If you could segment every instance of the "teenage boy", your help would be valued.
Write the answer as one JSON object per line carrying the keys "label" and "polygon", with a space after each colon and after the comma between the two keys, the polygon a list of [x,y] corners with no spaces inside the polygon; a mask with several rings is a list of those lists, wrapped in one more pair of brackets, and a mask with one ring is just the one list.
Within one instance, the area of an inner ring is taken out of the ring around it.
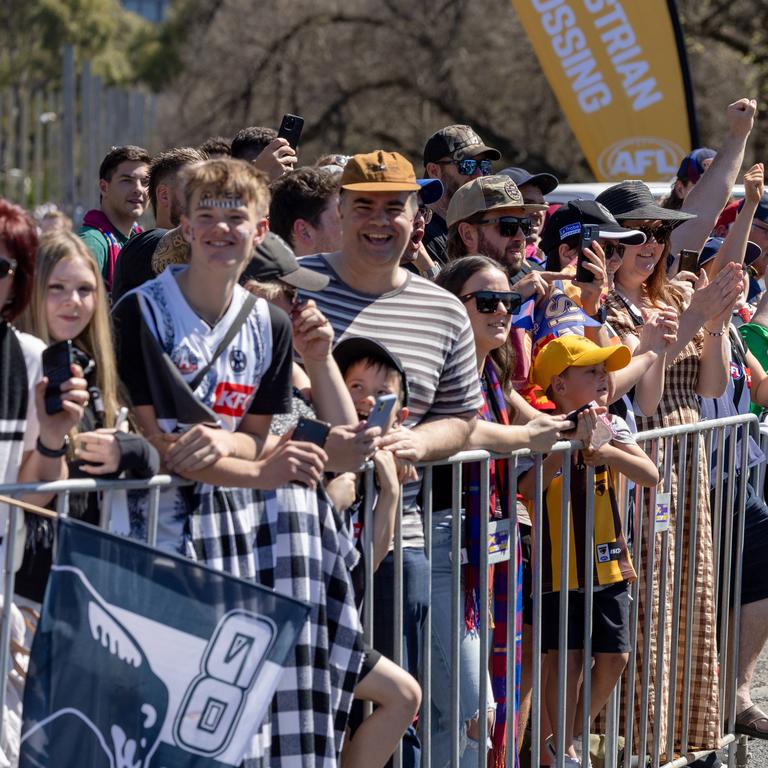
{"label": "teenage boy", "polygon": [[[160,447],[166,468],[196,483],[191,487],[169,490],[160,497],[158,546],[313,603],[311,614],[280,678],[272,709],[271,740],[265,732],[258,744],[271,746],[271,754],[260,755],[263,764],[334,765],[361,660],[359,622],[345,564],[347,554],[324,495],[314,493],[327,458],[321,447],[284,438],[267,456],[263,450],[273,414],[290,411],[292,358],[290,321],[284,312],[238,286],[238,279],[267,230],[268,191],[264,175],[243,161],[220,159],[193,165],[187,172],[182,230],[191,247],[189,265],[174,265],[123,298],[115,307],[119,373],[131,396],[140,430]],[[276,493],[255,494],[253,489],[276,489]]]}
{"label": "teenage boy", "polygon": [[[581,336],[569,335],[550,341],[534,359],[533,380],[556,405],[556,413],[567,414],[585,405],[592,405],[579,415],[573,438],[585,446],[577,455],[577,462],[571,471],[569,525],[572,532],[569,577],[565,737],[565,766],[580,766],[573,744],[575,724],[581,721],[579,692],[583,652],[585,567],[594,569],[592,648],[594,660],[590,714],[593,719],[604,706],[629,657],[629,583],[637,579],[625,538],[615,493],[617,472],[641,486],[654,487],[659,481],[658,469],[636,443],[626,423],[620,417],[604,415],[610,391],[608,374],[627,366],[632,356],[627,346],[600,347]],[[549,672],[545,681],[544,698],[550,722],[557,723],[559,622],[561,501],[562,497],[561,453],[550,454],[543,463],[542,571],[542,646]],[[585,506],[588,493],[594,494],[594,562],[584,562]],[[519,490],[526,498],[533,499],[536,472],[530,470],[521,476]],[[594,488],[586,488],[586,466],[595,467]]]}

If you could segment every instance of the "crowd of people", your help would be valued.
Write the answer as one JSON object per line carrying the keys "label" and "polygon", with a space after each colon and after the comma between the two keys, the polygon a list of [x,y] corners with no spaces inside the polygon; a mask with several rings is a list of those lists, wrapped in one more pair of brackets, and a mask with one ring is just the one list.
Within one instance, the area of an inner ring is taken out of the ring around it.
{"label": "crowd of people", "polygon": [[[761,162],[743,172],[744,198],[732,200],[757,106],[744,98],[727,107],[728,130],[717,150],[698,148],[683,160],[668,197],[659,203],[641,180],[624,180],[591,199],[549,206],[544,198],[560,184],[551,173],[500,165],[501,155],[466,124],[440,128],[425,142],[422,173],[395,150],[323,155],[311,164],[272,129],[254,127],[154,155],[135,145],[112,148],[99,169],[100,206],[86,213],[79,228],[49,205],[34,215],[0,199],[0,482],[37,482],[73,477],[146,478],[164,471],[193,482],[161,491],[156,547],[309,601],[312,610],[244,765],[384,766],[400,743],[405,766],[421,765],[424,622],[431,615],[431,764],[450,766],[453,732],[458,728],[461,766],[477,765],[481,749],[495,767],[522,751],[531,712],[533,655],[543,654],[541,764],[552,765],[560,742],[565,766],[589,765],[577,736],[586,703],[597,720],[630,658],[630,585],[640,578],[638,646],[649,633],[649,721],[664,746],[670,722],[678,750],[684,710],[688,748],[715,751],[720,737],[716,552],[712,532],[715,485],[706,451],[682,478],[672,461],[669,544],[650,571],[634,568],[635,550],[648,531],[630,531],[617,502],[619,474],[641,494],[658,486],[664,455],[648,456],[634,439],[638,431],[754,412],[768,406],[768,201]],[[426,495],[421,464],[440,461],[464,449],[482,449],[503,455],[524,448],[544,455],[541,478],[541,649],[533,648],[532,537],[537,476],[533,461],[518,460],[516,594],[507,594],[509,561],[496,562],[488,572],[491,617],[482,617],[481,521],[510,522],[507,461],[491,459],[488,507],[480,491],[480,464],[464,467],[459,508],[454,503],[451,468],[436,466]],[[768,717],[749,698],[755,663],[768,638],[768,578],[760,564],[768,526],[764,489],[747,486],[735,730],[768,739]],[[692,703],[668,719],[673,661],[685,648],[671,648],[672,621],[662,622],[659,589],[661,571],[696,597],[681,606],[680,625],[693,625]],[[15,586],[19,599],[41,603],[51,565],[53,532],[48,521],[30,514]],[[146,541],[149,516],[147,493],[130,492],[125,510],[108,510],[111,530]],[[580,693],[587,574],[592,588],[592,684],[587,703]],[[459,516],[464,620],[452,625],[452,533]],[[567,587],[561,583],[561,500],[567,497],[573,551]],[[374,571],[372,645],[361,642],[366,564]],[[97,526],[104,516],[96,495],[72,497],[72,515]],[[64,377],[43,369],[42,352],[55,346],[69,356]],[[402,616],[396,616],[395,530],[402,538]],[[595,558],[584,558],[586,506],[594,498]],[[562,438],[581,442],[567,474],[553,445]],[[558,682],[559,627],[567,621],[568,679]],[[460,677],[459,723],[452,721],[450,682]],[[559,685],[565,686],[564,734],[556,731]],[[425,548],[423,510],[432,509],[429,556]],[[492,626],[488,658],[482,659],[481,627]],[[750,441],[748,469],[766,460]],[[517,670],[515,690],[506,690],[509,657]],[[560,590],[569,591],[569,616],[560,616]],[[365,461],[373,462],[374,483],[364,483]],[[139,227],[149,203],[155,227]],[[488,710],[480,712],[480,691],[487,683]],[[31,502],[52,505],[52,498],[36,493]],[[451,651],[459,632],[459,668]],[[696,764],[718,765],[714,753]]]}

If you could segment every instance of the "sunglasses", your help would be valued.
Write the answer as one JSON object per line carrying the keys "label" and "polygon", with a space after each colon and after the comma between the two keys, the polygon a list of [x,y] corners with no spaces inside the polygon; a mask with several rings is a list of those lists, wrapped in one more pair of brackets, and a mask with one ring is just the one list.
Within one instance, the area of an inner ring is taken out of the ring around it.
{"label": "sunglasses", "polygon": [[486,219],[475,222],[478,225],[487,225],[498,224],[498,230],[501,237],[514,237],[520,229],[524,236],[528,236],[532,231],[532,223],[528,217],[501,216],[493,219]]}
{"label": "sunglasses", "polygon": [[462,160],[449,160],[437,161],[437,164],[456,164],[459,174],[468,176],[475,174],[479,170],[480,174],[484,176],[492,174],[493,168],[492,160],[486,159],[479,160],[475,159],[464,159]]}
{"label": "sunglasses", "polygon": [[643,233],[646,237],[646,241],[650,241],[652,237],[657,244],[666,244],[669,240],[672,232],[674,228],[672,224],[663,224],[655,227],[641,226],[634,227],[635,229]]}
{"label": "sunglasses", "polygon": [[423,217],[425,225],[431,221],[433,213],[432,209],[425,205],[418,205],[418,214]]}
{"label": "sunglasses", "polygon": [[468,302],[471,298],[475,299],[477,310],[481,313],[493,313],[497,311],[500,301],[508,314],[514,314],[519,311],[522,303],[522,298],[520,294],[512,291],[476,291],[459,297],[460,301],[464,303]]}
{"label": "sunglasses", "polygon": [[8,258],[0,257],[0,280],[8,276],[12,276],[15,272],[17,265],[16,260]]}
{"label": "sunglasses", "polygon": [[626,248],[626,244],[620,243],[606,242],[603,247],[606,259],[611,259],[614,255],[619,258],[623,258]]}

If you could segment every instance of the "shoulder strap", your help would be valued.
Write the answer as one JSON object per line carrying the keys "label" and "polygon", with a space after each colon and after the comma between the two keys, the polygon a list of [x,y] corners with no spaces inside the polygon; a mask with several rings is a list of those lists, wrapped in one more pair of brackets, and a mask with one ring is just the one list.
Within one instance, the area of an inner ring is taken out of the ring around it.
{"label": "shoulder strap", "polygon": [[216,348],[207,364],[200,370],[196,376],[189,384],[190,388],[194,392],[205,377],[212,366],[229,345],[241,328],[250,314],[257,301],[257,297],[249,293],[236,317]]}

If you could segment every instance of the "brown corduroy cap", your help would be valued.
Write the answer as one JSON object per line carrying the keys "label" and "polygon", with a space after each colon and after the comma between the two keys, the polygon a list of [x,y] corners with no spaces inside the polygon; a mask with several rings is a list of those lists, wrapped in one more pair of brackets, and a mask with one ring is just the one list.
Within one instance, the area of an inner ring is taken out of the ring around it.
{"label": "brown corduroy cap", "polygon": [[341,179],[341,188],[350,190],[374,192],[419,191],[420,187],[416,180],[415,172],[411,163],[399,153],[378,150],[371,153],[354,155],[349,160],[344,168]]}

